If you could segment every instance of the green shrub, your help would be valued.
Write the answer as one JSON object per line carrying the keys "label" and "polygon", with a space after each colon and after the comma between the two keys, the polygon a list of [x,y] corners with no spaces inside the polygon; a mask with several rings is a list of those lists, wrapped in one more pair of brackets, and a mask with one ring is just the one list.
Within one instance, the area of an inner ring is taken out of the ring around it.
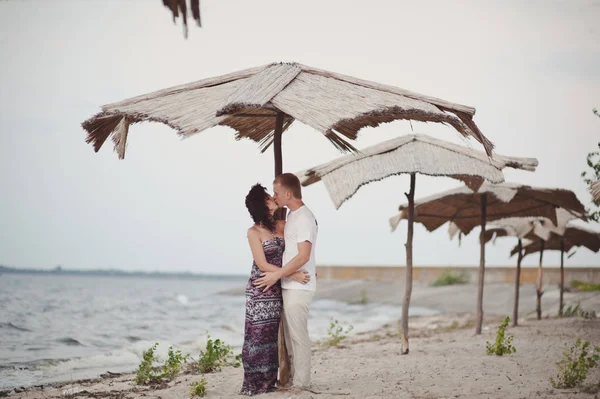
{"label": "green shrub", "polygon": [[216,371],[220,371],[223,367],[228,366],[239,367],[241,364],[241,353],[234,357],[233,356],[233,351],[230,345],[226,344],[219,339],[213,340],[207,335],[208,339],[205,351],[201,351],[198,363],[198,370],[202,373],[210,373]]}
{"label": "green shrub", "polygon": [[143,359],[138,368],[136,372],[136,376],[134,379],[135,383],[140,385],[158,382],[160,381],[160,378],[152,364],[156,361],[154,354],[159,343],[155,343],[154,345],[147,350],[143,352]]}
{"label": "green shrub", "polygon": [[190,386],[190,390],[192,397],[205,397],[206,395],[206,385],[207,383],[203,376],[199,381],[197,381],[193,382]]}
{"label": "green shrub", "polygon": [[155,356],[155,353],[158,343],[156,343],[147,350],[143,352],[143,359],[136,372],[136,377],[134,378],[134,382],[139,385],[159,383],[165,380],[169,381],[182,371],[184,365],[187,361],[189,354],[183,356],[180,350],[174,351],[172,346],[169,347],[168,356],[162,367],[154,367],[153,365],[157,360]]}
{"label": "green shrub", "polygon": [[172,346],[170,346],[168,352],[168,356],[163,366],[163,372],[162,377],[168,380],[172,380],[175,376],[181,372],[184,364],[187,364],[187,360],[190,356],[188,353],[184,356],[182,355],[181,350],[174,351]]}
{"label": "green shrub", "polygon": [[595,368],[600,358],[600,347],[595,347],[591,351],[589,341],[582,342],[579,337],[573,347],[564,350],[563,357],[556,363],[560,373],[555,377],[550,378],[551,385],[555,388],[572,388],[577,386],[584,382],[588,375],[589,370]]}
{"label": "green shrub", "polygon": [[586,319],[595,319],[597,316],[595,311],[586,311],[580,308],[580,302],[578,302],[574,305],[567,306],[563,312],[562,317],[582,317]]}
{"label": "green shrub", "polygon": [[581,281],[577,280],[574,280],[570,282],[571,287],[572,287],[580,291],[600,291],[600,284],[585,283]]}
{"label": "green shrub", "polygon": [[496,337],[494,344],[492,344],[488,341],[486,344],[486,349],[487,355],[493,355],[502,356],[506,354],[511,354],[516,352],[516,349],[511,344],[514,337],[513,335],[506,336],[506,329],[511,319],[507,316],[500,325],[497,332]]}
{"label": "green shrub", "polygon": [[335,347],[339,346],[340,342],[348,337],[344,334],[348,334],[353,328],[352,324],[344,328],[337,320],[331,319],[330,326],[327,333],[327,338],[324,339],[323,342],[328,347],[335,346]]}
{"label": "green shrub", "polygon": [[440,286],[446,286],[451,285],[464,284],[468,283],[468,278],[464,273],[460,273],[454,272],[449,269],[447,269],[430,285],[435,287]]}

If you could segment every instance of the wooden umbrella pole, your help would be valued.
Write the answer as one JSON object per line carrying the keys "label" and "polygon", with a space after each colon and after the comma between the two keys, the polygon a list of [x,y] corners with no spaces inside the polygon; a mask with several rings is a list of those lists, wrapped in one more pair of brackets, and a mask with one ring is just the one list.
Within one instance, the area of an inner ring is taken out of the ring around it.
{"label": "wooden umbrella pole", "polygon": [[537,288],[537,298],[536,307],[537,319],[541,321],[541,298],[543,294],[542,287],[543,274],[542,267],[543,255],[545,244],[544,240],[540,239],[541,245],[539,262]]}
{"label": "wooden umbrella pole", "polygon": [[481,221],[480,244],[480,261],[478,277],[477,313],[476,334],[481,334],[482,330],[483,314],[483,290],[484,286],[485,264],[485,235],[487,214],[486,216],[487,208],[487,194],[483,193],[481,196]]}
{"label": "wooden umbrella pole", "polygon": [[[274,169],[275,177],[283,173],[282,148],[282,137],[284,118],[285,114],[279,110],[276,116],[275,125],[273,146],[274,150]],[[285,208],[281,208],[276,211],[275,216],[275,220],[285,220],[286,214]]]}
{"label": "wooden umbrella pole", "polygon": [[563,315],[563,310],[564,304],[563,300],[564,292],[564,238],[561,238],[560,245],[561,256],[560,271],[560,291],[559,312],[559,316],[562,317]]}
{"label": "wooden umbrella pole", "polygon": [[412,257],[413,253],[413,239],[414,217],[414,199],[416,179],[416,173],[410,173],[410,190],[408,194],[406,194],[408,199],[408,225],[406,247],[406,267],[405,290],[402,307],[401,326],[401,339],[402,345],[401,350],[401,354],[409,354],[408,324],[410,300],[412,294],[413,272],[413,261]]}
{"label": "wooden umbrella pole", "polygon": [[520,282],[521,264],[523,256],[522,255],[522,241],[519,237],[518,242],[518,256],[516,272],[515,279],[515,287],[514,302],[513,317],[513,321],[512,325],[517,327],[518,323],[519,304]]}
{"label": "wooden umbrella pole", "polygon": [[273,146],[274,144],[274,153],[275,177],[281,174],[283,170],[282,159],[282,134],[284,119],[284,113],[278,111],[276,116]]}

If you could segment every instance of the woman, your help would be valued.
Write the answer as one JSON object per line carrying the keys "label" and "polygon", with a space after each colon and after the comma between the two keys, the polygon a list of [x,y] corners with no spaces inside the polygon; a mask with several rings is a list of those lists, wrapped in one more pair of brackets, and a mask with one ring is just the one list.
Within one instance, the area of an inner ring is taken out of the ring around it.
{"label": "woman", "polygon": [[[274,200],[262,185],[257,184],[252,187],[245,200],[247,208],[254,222],[253,226],[248,229],[248,240],[254,260],[249,281],[246,287],[246,310],[244,342],[242,352],[242,360],[244,368],[244,380],[240,393],[251,396],[257,394],[271,392],[276,389],[278,366],[278,331],[283,302],[280,282],[263,292],[263,289],[254,287],[253,282],[265,271],[275,271],[282,266],[282,259],[284,248],[283,228],[285,221],[276,222],[273,216],[278,207]],[[291,278],[304,284],[310,280],[306,272],[296,272]]]}

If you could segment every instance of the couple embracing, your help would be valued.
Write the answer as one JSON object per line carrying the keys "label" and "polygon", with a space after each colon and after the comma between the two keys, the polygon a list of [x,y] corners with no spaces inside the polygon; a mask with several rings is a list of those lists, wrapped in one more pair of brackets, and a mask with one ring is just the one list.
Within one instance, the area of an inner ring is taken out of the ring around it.
{"label": "couple embracing", "polygon": [[[308,320],[309,308],[316,290],[316,276],[315,251],[318,228],[317,222],[313,214],[303,202],[299,179],[292,173],[278,175],[274,180],[272,197],[260,183],[252,187],[246,198],[246,206],[254,222],[248,231],[248,240],[254,260],[249,281],[246,288],[246,310],[244,342],[242,352],[244,379],[240,394],[253,395],[274,391],[278,388],[288,388],[288,379],[296,388],[308,388],[310,384],[311,356],[311,343],[308,331]],[[286,222],[275,220],[275,211],[286,206],[289,212]]]}

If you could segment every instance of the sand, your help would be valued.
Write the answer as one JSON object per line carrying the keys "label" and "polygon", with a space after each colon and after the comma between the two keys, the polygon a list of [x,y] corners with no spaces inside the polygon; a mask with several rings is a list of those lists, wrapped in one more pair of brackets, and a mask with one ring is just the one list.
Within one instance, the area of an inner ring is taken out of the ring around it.
{"label": "sand", "polygon": [[[474,336],[474,315],[469,312],[449,312],[442,315],[411,318],[410,355],[400,355],[400,344],[396,325],[390,325],[365,334],[353,336],[342,343],[341,347],[325,347],[315,344],[313,351],[313,386],[311,391],[282,391],[258,396],[266,398],[451,398],[459,397],[480,398],[532,398],[545,397],[568,398],[595,398],[600,394],[584,393],[581,388],[562,390],[552,388],[549,379],[557,370],[555,363],[561,356],[564,349],[573,345],[578,336],[600,346],[600,319],[564,318],[547,317],[540,321],[530,318],[531,310],[525,311],[519,327],[509,329],[508,333],[514,335],[515,354],[503,357],[487,356],[485,350],[486,342],[495,340],[495,332],[506,308],[512,309],[512,300],[507,304],[500,298],[494,298],[498,304],[490,307],[499,311],[495,314],[486,313],[486,327],[482,335]],[[118,377],[75,382],[5,393],[15,398],[58,398],[62,397],[93,398],[190,398],[189,384],[199,379],[198,375],[182,375],[166,386],[157,389],[135,386],[131,383],[133,375],[124,375]],[[243,376],[242,368],[229,368],[207,376],[207,398],[242,398],[237,395]],[[422,287],[416,291],[416,297],[438,297],[444,292],[446,306],[451,307],[463,303],[464,291],[470,292],[474,287],[454,287],[439,289]],[[600,293],[569,293],[569,301],[581,300],[582,308],[600,313]],[[556,310],[551,293],[543,297],[547,315],[556,315]],[[600,384],[600,366],[588,376],[587,384]],[[385,296],[385,289],[380,289],[380,293]]]}

